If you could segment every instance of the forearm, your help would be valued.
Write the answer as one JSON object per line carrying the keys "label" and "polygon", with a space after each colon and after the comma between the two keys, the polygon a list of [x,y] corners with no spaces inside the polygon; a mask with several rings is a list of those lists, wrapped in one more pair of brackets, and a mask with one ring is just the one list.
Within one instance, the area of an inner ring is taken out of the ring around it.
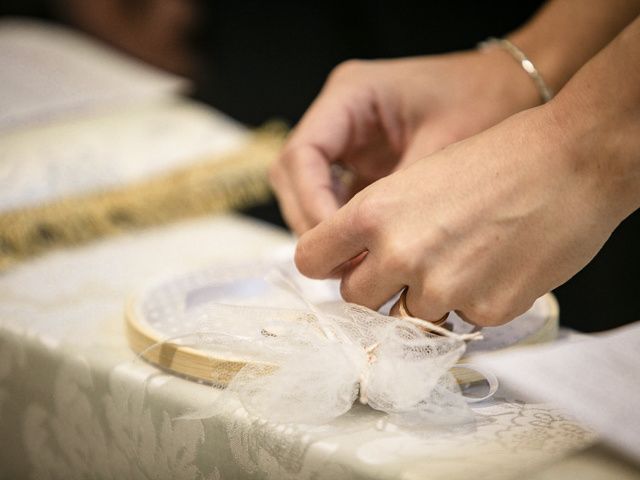
{"label": "forearm", "polygon": [[528,23],[508,36],[513,43],[523,50],[536,66],[553,91],[558,92],[578,69],[604,47],[627,25],[640,13],[640,0],[552,0],[545,5]]}
{"label": "forearm", "polygon": [[602,194],[602,206],[611,214],[612,220],[618,223],[640,206],[640,17],[638,17],[603,50],[584,66],[569,82],[559,96],[541,110],[548,109],[557,123],[558,139],[562,149],[566,152],[573,170],[584,174],[581,178],[588,178],[597,183],[597,191]]}

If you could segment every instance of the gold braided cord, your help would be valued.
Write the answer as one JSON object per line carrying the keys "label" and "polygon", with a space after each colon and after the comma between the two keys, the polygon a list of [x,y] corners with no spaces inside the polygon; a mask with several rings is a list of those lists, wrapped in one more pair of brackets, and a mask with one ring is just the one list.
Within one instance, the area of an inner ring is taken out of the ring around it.
{"label": "gold braided cord", "polygon": [[250,142],[239,150],[211,159],[204,159],[187,167],[137,183],[108,191],[66,198],[49,203],[12,211],[0,214],[0,268],[5,268],[17,262],[56,248],[81,244],[105,236],[112,235],[132,229],[162,224],[184,218],[251,206],[268,199],[271,193],[267,179],[267,168],[280,151],[286,130],[280,125],[269,125],[257,131]]}

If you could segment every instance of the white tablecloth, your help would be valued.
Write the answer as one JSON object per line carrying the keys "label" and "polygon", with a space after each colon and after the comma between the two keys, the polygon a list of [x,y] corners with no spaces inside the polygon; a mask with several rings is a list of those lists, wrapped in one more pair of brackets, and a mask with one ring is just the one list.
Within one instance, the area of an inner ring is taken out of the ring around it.
{"label": "white tablecloth", "polygon": [[473,431],[416,433],[378,429],[380,415],[360,405],[333,424],[321,427],[282,426],[249,420],[243,409],[231,403],[213,417],[202,420],[179,420],[177,416],[211,404],[219,392],[210,387],[168,375],[136,360],[124,337],[123,310],[126,298],[151,279],[168,272],[201,267],[223,260],[259,258],[293,241],[278,229],[250,220],[230,215],[175,224],[112,238],[78,248],[60,251],[26,262],[0,274],[0,478],[195,478],[218,479],[261,478],[286,479],[385,478],[424,479],[552,477],[568,472],[604,473],[619,478],[634,478],[639,472],[602,448],[592,446],[596,439],[592,432],[549,406],[527,403],[520,393],[499,392],[497,400],[476,406],[477,426]]}

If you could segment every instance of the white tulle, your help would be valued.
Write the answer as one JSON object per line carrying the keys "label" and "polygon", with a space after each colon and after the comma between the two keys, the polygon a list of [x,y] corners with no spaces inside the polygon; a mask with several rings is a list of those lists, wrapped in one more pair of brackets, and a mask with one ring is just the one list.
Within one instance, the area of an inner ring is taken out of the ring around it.
{"label": "white tulle", "polygon": [[[479,338],[479,334],[455,334],[417,319],[389,317],[361,306],[342,302],[336,302],[314,305],[303,299],[308,308],[302,310],[211,304],[199,315],[200,332],[195,343],[210,350],[236,358],[250,359],[226,387],[227,392],[235,393],[244,407],[250,414],[273,422],[319,424],[328,422],[347,412],[356,400],[389,414],[391,423],[413,427],[467,423],[474,418],[450,371],[464,353],[467,340]],[[275,276],[272,281],[300,296],[293,284],[284,276]]]}

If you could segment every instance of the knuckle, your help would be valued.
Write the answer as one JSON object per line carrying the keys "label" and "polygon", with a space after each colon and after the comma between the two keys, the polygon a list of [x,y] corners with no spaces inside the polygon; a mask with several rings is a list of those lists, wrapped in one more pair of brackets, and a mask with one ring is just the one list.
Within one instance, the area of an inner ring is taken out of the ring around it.
{"label": "knuckle", "polygon": [[497,309],[493,316],[492,323],[490,323],[490,326],[497,326],[502,325],[507,323],[513,319],[515,315],[509,310],[505,308]]}
{"label": "knuckle", "polygon": [[287,148],[283,151],[275,165],[281,168],[289,168],[296,163],[301,154],[300,149],[302,148],[298,146],[292,147]]}
{"label": "knuckle", "polygon": [[294,261],[296,266],[303,275],[313,278],[314,272],[312,266],[312,258],[310,249],[307,241],[305,241],[305,236],[303,235],[298,242],[296,248],[294,257]]}
{"label": "knuckle", "polygon": [[527,299],[514,304],[510,311],[510,320],[514,319],[528,311],[533,305],[536,299]]}
{"label": "knuckle", "polygon": [[441,268],[435,268],[429,276],[429,282],[432,286],[431,288],[437,291],[439,298],[443,299],[447,302],[454,297],[456,286],[453,276]]}
{"label": "knuckle", "polygon": [[380,306],[377,302],[376,287],[375,283],[368,272],[363,272],[359,266],[349,270],[342,275],[340,286],[340,292],[343,299],[348,302],[365,306],[369,308],[376,309]]}
{"label": "knuckle", "polygon": [[420,289],[420,300],[426,311],[427,310],[442,310],[446,302],[445,293],[438,285],[431,282],[424,282]]}
{"label": "knuckle", "polygon": [[440,292],[436,285],[429,281],[425,281],[421,286],[419,291],[421,300],[426,303],[433,301],[438,298]]}
{"label": "knuckle", "polygon": [[534,296],[529,298],[520,305],[520,307],[517,312],[517,315],[521,315],[530,310],[534,305],[537,299],[538,298]]}
{"label": "knuckle", "polygon": [[497,320],[498,324],[503,324],[512,320],[529,309],[535,299],[531,300],[528,296],[523,295],[523,291],[514,284],[511,288],[505,288],[496,302],[498,309],[498,316]]}
{"label": "knuckle", "polygon": [[350,277],[346,277],[341,280],[340,286],[340,292],[343,299],[347,302],[354,303],[358,303],[358,297],[359,297],[357,288],[354,287],[353,283],[350,279]]}
{"label": "knuckle", "polygon": [[359,74],[367,63],[366,61],[358,59],[351,59],[342,62],[335,67],[331,72],[329,76],[329,81],[332,82],[342,81],[343,80],[352,78],[356,75]]}
{"label": "knuckle", "polygon": [[466,309],[467,318],[475,324],[483,327],[500,325],[501,315],[498,308],[493,303],[485,301],[475,303],[472,307]]}
{"label": "knuckle", "polygon": [[424,286],[420,288],[418,297],[414,300],[416,304],[409,305],[409,309],[420,318],[428,320],[436,320],[449,310],[447,303],[440,296],[440,292],[436,289],[432,289]]}

